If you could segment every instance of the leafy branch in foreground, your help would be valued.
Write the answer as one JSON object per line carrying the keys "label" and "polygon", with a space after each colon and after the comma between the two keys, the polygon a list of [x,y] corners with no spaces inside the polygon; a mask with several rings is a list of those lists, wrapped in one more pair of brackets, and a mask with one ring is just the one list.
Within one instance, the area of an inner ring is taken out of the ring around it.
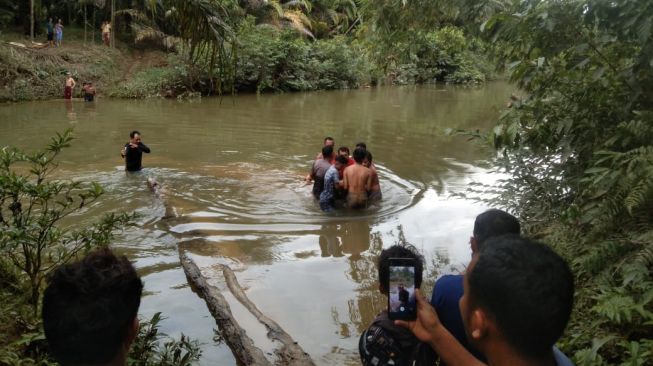
{"label": "leafy branch in foreground", "polygon": [[123,227],[133,221],[135,215],[124,213],[111,213],[106,215],[98,222],[81,229],[73,229],[62,225],[62,221],[70,218],[98,199],[105,191],[96,183],[86,184],[82,182],[57,180],[50,177],[57,167],[56,159],[64,148],[68,147],[73,138],[71,129],[62,134],[58,134],[44,150],[33,153],[26,153],[14,148],[5,147],[0,150],[0,252],[20,273],[29,289],[29,302],[36,314],[44,279],[52,269],[73,259],[80,253],[95,247],[109,244],[116,229]]}

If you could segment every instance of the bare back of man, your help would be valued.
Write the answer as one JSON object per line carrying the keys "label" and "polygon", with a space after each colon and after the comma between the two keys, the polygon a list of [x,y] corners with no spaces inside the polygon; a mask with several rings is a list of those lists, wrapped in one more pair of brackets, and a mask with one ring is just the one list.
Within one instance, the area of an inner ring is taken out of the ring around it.
{"label": "bare back of man", "polygon": [[351,208],[362,208],[366,207],[368,196],[368,191],[370,190],[372,182],[372,170],[358,163],[357,163],[346,168],[344,172],[344,187],[347,191],[347,206]]}

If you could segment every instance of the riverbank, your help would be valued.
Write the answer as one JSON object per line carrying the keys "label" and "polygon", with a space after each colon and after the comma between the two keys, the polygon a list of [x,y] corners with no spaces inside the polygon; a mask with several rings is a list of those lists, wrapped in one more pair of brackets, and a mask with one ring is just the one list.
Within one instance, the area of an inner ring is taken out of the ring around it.
{"label": "riverbank", "polygon": [[203,61],[190,62],[183,51],[164,51],[151,46],[118,41],[115,50],[102,45],[98,39],[85,42],[82,29],[72,28],[66,30],[62,47],[34,47],[26,36],[11,31],[0,34],[0,102],[57,99],[62,98],[65,73],[70,72],[80,85],[76,92],[81,91],[81,82],[93,81],[100,97],[133,98],[169,98],[242,92],[249,93],[350,89],[377,84],[403,85],[429,83],[478,84],[493,78],[492,68],[484,57],[469,50],[462,52],[446,50],[451,43],[452,29],[445,27],[420,41],[417,47],[426,50],[441,50],[410,62],[397,62],[381,67],[374,62],[362,43],[350,37],[341,36],[317,40],[308,40],[291,31],[261,27],[245,22],[238,31],[238,57],[222,69]]}

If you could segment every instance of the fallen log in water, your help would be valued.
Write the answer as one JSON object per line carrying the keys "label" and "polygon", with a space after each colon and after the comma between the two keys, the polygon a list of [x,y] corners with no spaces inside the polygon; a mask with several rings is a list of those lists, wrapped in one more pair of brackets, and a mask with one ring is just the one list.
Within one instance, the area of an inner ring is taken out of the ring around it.
{"label": "fallen log in water", "polygon": [[308,366],[314,364],[311,358],[291,336],[286,332],[275,322],[260,311],[256,306],[246,295],[242,288],[239,284],[233,271],[227,265],[219,265],[222,269],[227,285],[232,293],[261,323],[265,325],[268,330],[268,338],[279,342],[283,345],[276,352],[280,359],[281,364],[285,365]]}
{"label": "fallen log in water", "polygon": [[181,263],[184,270],[189,281],[200,294],[205,301],[210,311],[220,328],[221,334],[232,350],[235,356],[242,364],[255,366],[262,365],[267,366],[271,364],[260,349],[256,347],[251,339],[246,333],[238,324],[231,312],[229,305],[218,289],[208,284],[202,275],[198,267],[187,255],[180,252]]}

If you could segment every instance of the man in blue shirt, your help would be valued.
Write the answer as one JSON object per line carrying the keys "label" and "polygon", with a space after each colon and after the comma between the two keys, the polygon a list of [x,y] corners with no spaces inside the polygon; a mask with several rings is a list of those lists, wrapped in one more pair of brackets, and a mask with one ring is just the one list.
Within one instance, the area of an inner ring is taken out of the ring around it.
{"label": "man in blue shirt", "polygon": [[[431,301],[431,304],[435,309],[442,323],[460,343],[478,359],[485,362],[485,357],[470,345],[467,340],[459,308],[459,301],[463,295],[463,275],[445,275],[436,281]],[[518,220],[512,215],[504,211],[496,209],[490,209],[477,216],[474,224],[473,235],[470,239],[470,243],[473,255],[478,252],[483,243],[490,238],[506,234],[520,234],[520,225]]]}
{"label": "man in blue shirt", "polygon": [[338,155],[335,159],[335,163],[327,170],[324,176],[324,186],[323,190],[320,194],[319,199],[320,208],[325,212],[332,212],[335,208],[334,197],[335,191],[339,186],[340,182],[339,177],[339,169],[347,165],[347,160],[344,156]]}
{"label": "man in blue shirt", "polygon": [[[571,315],[574,293],[574,279],[568,264],[548,246],[516,235],[503,235],[487,240],[474,255],[465,273],[463,282],[464,290],[459,306],[468,340],[487,358],[487,364],[491,366],[572,366],[572,362],[553,346],[563,333]],[[418,312],[416,321],[395,321],[395,325],[405,326],[420,340],[429,344],[448,365],[486,365],[468,353],[443,325],[436,312],[416,290]]]}

